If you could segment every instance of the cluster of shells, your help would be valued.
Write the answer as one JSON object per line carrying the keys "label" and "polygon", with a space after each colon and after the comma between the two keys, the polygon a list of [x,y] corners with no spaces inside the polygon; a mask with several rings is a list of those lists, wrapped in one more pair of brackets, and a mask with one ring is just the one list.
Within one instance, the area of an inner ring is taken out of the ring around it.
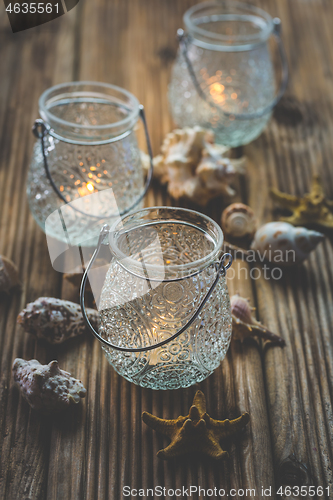
{"label": "cluster of shells", "polygon": [[[77,404],[86,394],[86,390],[80,381],[72,377],[70,373],[60,369],[56,360],[51,361],[48,365],[42,365],[36,360],[26,361],[17,357],[13,365],[13,377],[22,395],[33,409],[48,413],[65,409],[73,404]],[[41,297],[26,306],[18,315],[17,322],[23,327],[25,331],[51,344],[60,344],[74,337],[80,336],[87,330],[79,304],[64,300],[51,297]],[[98,311],[91,309],[87,309],[88,318],[96,329],[98,324]]]}
{"label": "cluster of shells", "polygon": [[[175,199],[185,198],[205,207],[212,198],[222,195],[229,198],[236,194],[231,185],[237,174],[245,172],[245,158],[237,159],[231,159],[227,157],[229,149],[223,146],[214,143],[214,133],[197,126],[192,128],[177,129],[167,134],[161,147],[161,154],[155,157],[153,161],[154,167],[154,176],[163,184],[167,184],[168,193]],[[142,160],[144,168],[148,170],[150,163],[148,156],[142,153]]]}
{"label": "cluster of shells", "polygon": [[[60,369],[56,360],[51,361],[48,365],[42,365],[35,359],[28,361],[16,357],[12,366],[13,378],[22,395],[33,409],[46,413],[64,410],[73,404],[77,404],[86,394],[86,390],[81,382],[73,377],[67,372]],[[21,311],[17,320],[24,328],[28,332],[53,344],[60,343],[72,337],[82,334],[86,328],[79,305],[72,302],[48,297],[41,297]],[[0,255],[0,293],[8,294],[14,289],[20,286],[18,270],[15,264],[8,258]],[[96,327],[98,314],[96,310],[88,309],[88,315],[91,321]]]}
{"label": "cluster of shells", "polygon": [[[214,143],[214,135],[211,131],[198,127],[177,129],[166,135],[161,148],[161,153],[153,159],[154,169],[154,177],[167,186],[168,193],[176,200],[184,198],[204,207],[212,198],[222,195],[227,199],[237,194],[231,186],[237,174],[244,173],[246,161],[244,157],[236,160],[228,158],[229,149],[225,147]],[[241,203],[233,203],[222,212],[221,223],[225,235],[234,238],[242,238],[252,241],[250,248],[256,252],[267,261],[274,261],[276,257],[281,265],[301,264],[324,237],[321,233],[301,227],[296,227],[284,222],[271,222],[257,229],[257,222],[253,209]],[[150,163],[148,155],[142,154],[143,167],[148,170]]]}
{"label": "cluster of shells", "polygon": [[222,228],[226,236],[236,239],[247,239],[251,240],[250,249],[258,254],[262,260],[276,263],[280,265],[287,266],[301,264],[324,238],[324,234],[302,227],[296,227],[286,222],[277,221],[266,223],[257,230],[257,222],[253,210],[248,206],[241,203],[235,203],[230,205],[222,212],[221,221]]}

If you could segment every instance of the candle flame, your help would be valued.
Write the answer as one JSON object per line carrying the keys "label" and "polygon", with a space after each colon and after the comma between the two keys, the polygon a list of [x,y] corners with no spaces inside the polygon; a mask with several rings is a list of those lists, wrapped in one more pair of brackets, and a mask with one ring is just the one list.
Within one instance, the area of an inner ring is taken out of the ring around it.
{"label": "candle flame", "polygon": [[91,192],[95,191],[94,190],[94,187],[92,183],[90,183],[90,182],[86,184],[87,189]]}
{"label": "candle flame", "polygon": [[225,90],[225,86],[220,83],[216,82],[212,84],[210,88],[210,93],[214,101],[219,104],[224,104],[226,97],[224,93],[222,92]]}
{"label": "candle flame", "polygon": [[211,95],[218,94],[222,93],[223,92],[225,88],[224,85],[221,84],[217,82],[216,82],[212,85],[211,86],[210,91]]}

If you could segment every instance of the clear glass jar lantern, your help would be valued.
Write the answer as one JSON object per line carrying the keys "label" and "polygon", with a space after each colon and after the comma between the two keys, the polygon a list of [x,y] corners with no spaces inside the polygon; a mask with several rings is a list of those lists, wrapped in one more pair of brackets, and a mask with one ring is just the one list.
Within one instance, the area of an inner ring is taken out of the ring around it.
{"label": "clear glass jar lantern", "polygon": [[[36,121],[34,130],[37,137],[27,181],[27,192],[30,208],[34,218],[47,235],[61,241],[70,240],[71,245],[96,244],[102,223],[113,223],[117,215],[134,207],[140,203],[145,193],[144,176],[135,129],[140,115],[143,120],[146,131],[143,109],[136,98],[124,89],[109,84],[94,82],[72,82],[55,86],[45,91],[40,97],[39,104],[41,120]],[[56,212],[67,204],[71,207],[61,216],[66,219],[60,223]]]}
{"label": "clear glass jar lantern", "polygon": [[[140,386],[155,389],[174,389],[190,386],[205,379],[218,367],[229,346],[231,334],[231,315],[229,298],[225,278],[225,271],[231,264],[231,257],[228,253],[222,256],[223,235],[219,226],[205,215],[187,209],[160,207],[153,207],[126,216],[114,224],[109,232],[107,227],[100,238],[99,245],[86,271],[81,288],[81,305],[84,316],[91,331],[101,342],[107,358],[116,371],[126,379]],[[113,257],[104,282],[98,307],[100,319],[99,332],[95,331],[86,316],[84,304],[84,290],[87,276],[103,240],[107,235]],[[226,258],[230,259],[225,266]]]}
{"label": "clear glass jar lantern", "polygon": [[[248,143],[257,137],[262,131],[270,118],[273,108],[284,93],[287,84],[288,74],[286,59],[280,36],[280,20],[271,18],[266,12],[254,6],[233,1],[214,1],[195,5],[184,14],[185,33],[179,29],[180,46],[176,61],[173,67],[171,81],[169,88],[169,100],[174,121],[181,127],[198,125],[213,130],[216,142],[230,147],[234,147]],[[275,35],[282,61],[282,71],[280,88],[276,96],[275,74],[268,43],[271,34]]]}

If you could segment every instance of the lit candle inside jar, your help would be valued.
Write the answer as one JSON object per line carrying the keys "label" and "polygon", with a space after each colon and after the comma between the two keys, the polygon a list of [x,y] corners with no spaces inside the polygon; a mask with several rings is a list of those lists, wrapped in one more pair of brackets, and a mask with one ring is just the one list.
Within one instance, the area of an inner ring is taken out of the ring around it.
{"label": "lit candle inside jar", "polygon": [[[161,348],[155,348],[157,349],[153,349],[150,353],[150,359],[149,364],[152,365],[157,365],[158,359],[158,355],[161,350]],[[159,342],[161,340],[160,339],[155,327],[152,327],[152,340],[154,344]]]}
{"label": "lit candle inside jar", "polygon": [[221,107],[225,107],[226,111],[233,113],[241,112],[244,107],[245,109],[248,105],[248,101],[242,101],[240,97],[241,92],[236,83],[235,79],[236,71],[234,70],[230,70],[230,74],[224,78],[222,84],[222,71],[218,71],[212,76],[210,77],[205,67],[201,72],[201,74],[206,86],[208,87],[210,96],[213,102]]}
{"label": "lit candle inside jar", "polygon": [[217,83],[212,84],[210,88],[210,94],[215,102],[219,104],[224,105],[226,99],[226,95],[222,92],[225,90],[225,86],[221,84],[216,82]]}
{"label": "lit candle inside jar", "polygon": [[81,187],[78,188],[78,192],[81,198],[82,197],[88,195],[94,192],[95,189],[93,183],[89,182],[88,183],[84,183]]}

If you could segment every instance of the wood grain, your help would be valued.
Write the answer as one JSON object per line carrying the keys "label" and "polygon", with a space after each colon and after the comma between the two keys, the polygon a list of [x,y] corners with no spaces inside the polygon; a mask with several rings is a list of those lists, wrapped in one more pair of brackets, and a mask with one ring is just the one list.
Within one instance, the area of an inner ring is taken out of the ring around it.
{"label": "wood grain", "polygon": [[[16,325],[16,315],[26,303],[44,295],[77,300],[77,290],[52,269],[43,235],[29,213],[25,193],[25,181],[34,140],[30,130],[38,111],[38,96],[49,86],[74,79],[103,81],[121,86],[134,93],[145,106],[154,152],[158,153],[163,136],[174,127],[168,110],[167,87],[177,47],[175,36],[177,28],[182,27],[182,14],[195,0],[157,0],[82,0],[70,13],[46,25],[13,35],[1,5],[0,29],[0,252],[17,262],[23,282],[23,292],[0,298],[0,498],[7,500],[119,500],[124,486],[148,489],[158,485],[171,489],[193,486],[204,488],[256,488],[255,498],[264,498],[261,488],[275,488],[282,484],[314,485],[333,488],[332,468],[333,326],[333,259],[332,238],[328,236],[300,269],[285,270],[281,279],[248,279],[250,268],[247,263],[236,261],[233,266],[235,276],[228,279],[229,290],[250,298],[260,320],[286,339],[286,348],[272,347],[255,339],[232,343],[226,358],[216,372],[199,386],[206,393],[208,413],[216,418],[234,417],[248,410],[252,419],[244,432],[234,440],[223,443],[231,456],[226,463],[218,463],[198,457],[189,457],[167,462],[157,459],[156,454],[168,441],[141,423],[141,411],[147,411],[168,419],[187,414],[197,387],[176,391],[156,392],[139,388],[119,377],[108,364],[97,341],[87,335],[54,349],[37,342]],[[291,77],[287,92],[262,136],[242,150],[249,160],[246,176],[238,186],[239,198],[251,205],[261,224],[278,216],[268,194],[270,187],[301,195],[310,189],[312,173],[322,174],[328,198],[333,199],[333,38],[332,34],[333,6],[328,0],[255,0],[255,4],[281,18]],[[29,409],[12,385],[11,366],[15,357],[38,358],[42,363],[57,358],[61,367],[81,379],[87,389],[87,397],[74,411],[55,418],[45,419]],[[176,204],[155,183],[145,200],[147,206]],[[205,212],[219,222],[222,205],[219,200],[210,204]],[[194,493],[193,500],[205,498]]]}

